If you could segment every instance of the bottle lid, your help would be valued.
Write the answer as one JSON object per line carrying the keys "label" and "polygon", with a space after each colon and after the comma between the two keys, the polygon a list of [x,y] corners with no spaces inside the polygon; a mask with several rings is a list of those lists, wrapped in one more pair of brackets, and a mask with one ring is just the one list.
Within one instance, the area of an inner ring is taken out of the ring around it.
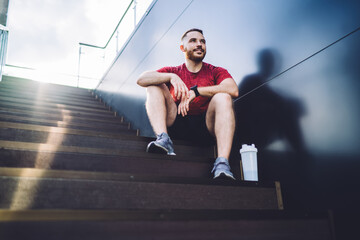
{"label": "bottle lid", "polygon": [[254,152],[258,152],[257,147],[256,149],[255,144],[247,145],[248,144],[243,144],[241,150],[240,148],[240,153],[247,152],[251,152],[249,151]]}

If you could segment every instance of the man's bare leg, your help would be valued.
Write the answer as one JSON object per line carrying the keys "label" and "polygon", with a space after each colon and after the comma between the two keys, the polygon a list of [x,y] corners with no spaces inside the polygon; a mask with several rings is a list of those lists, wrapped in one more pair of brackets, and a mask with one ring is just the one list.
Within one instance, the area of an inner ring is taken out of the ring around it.
{"label": "man's bare leg", "polygon": [[214,174],[214,178],[230,178],[235,180],[231,171],[229,163],[229,158],[231,150],[235,128],[235,117],[233,109],[233,103],[232,99],[230,95],[225,93],[218,93],[212,97],[212,100],[210,101],[206,116],[206,124],[209,131],[216,136],[218,156],[214,163],[214,167],[212,171]]}
{"label": "man's bare leg", "polygon": [[164,153],[170,155],[176,155],[173,148],[173,144],[170,138],[167,133],[167,127],[173,124],[176,118],[177,108],[167,87],[165,84],[162,84],[158,86],[147,86],[147,99],[146,106],[147,112],[150,122],[157,137],[156,140],[149,143],[146,150],[147,152],[156,153]]}
{"label": "man's bare leg", "polygon": [[171,126],[174,122],[176,117],[177,109],[175,102],[174,102],[170,93],[166,85],[162,84],[158,86],[147,86],[147,97],[146,106],[147,114],[154,131],[156,135],[160,134],[164,132],[167,133],[167,126]]}
{"label": "man's bare leg", "polygon": [[217,148],[218,153],[218,157],[223,157],[229,159],[230,154],[232,145],[235,128],[235,117],[233,107],[233,103],[232,99],[230,95],[225,93],[219,93],[214,95],[209,105],[206,116],[206,125],[210,132],[216,136]]}

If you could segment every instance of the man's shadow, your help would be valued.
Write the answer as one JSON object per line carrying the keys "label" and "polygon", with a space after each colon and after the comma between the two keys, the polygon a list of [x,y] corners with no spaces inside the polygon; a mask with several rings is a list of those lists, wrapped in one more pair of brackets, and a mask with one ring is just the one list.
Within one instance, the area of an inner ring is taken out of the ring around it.
{"label": "man's shadow", "polygon": [[237,117],[237,136],[239,141],[243,143],[255,143],[259,149],[264,149],[277,140],[287,141],[288,145],[287,148],[299,153],[305,151],[304,143],[300,125],[300,117],[305,114],[305,109],[300,100],[275,90],[270,86],[269,81],[277,69],[280,58],[275,50],[269,49],[264,49],[259,52],[258,57],[258,72],[245,76],[239,85],[239,98],[235,102],[235,109]]}
{"label": "man's shadow", "polygon": [[[295,172],[300,172],[304,174],[307,155],[300,123],[300,119],[305,113],[305,108],[302,102],[294,97],[279,91],[271,87],[270,83],[279,66],[280,58],[277,52],[271,49],[264,49],[259,52],[257,58],[258,72],[245,76],[239,84],[239,98],[234,101],[234,105],[236,117],[236,129],[232,154],[232,159],[238,159],[232,163],[237,162],[241,159],[239,151],[242,144],[254,144],[258,150],[259,181],[287,180],[295,176],[291,175]],[[240,169],[240,164],[234,167]],[[238,174],[237,178],[242,178]]]}

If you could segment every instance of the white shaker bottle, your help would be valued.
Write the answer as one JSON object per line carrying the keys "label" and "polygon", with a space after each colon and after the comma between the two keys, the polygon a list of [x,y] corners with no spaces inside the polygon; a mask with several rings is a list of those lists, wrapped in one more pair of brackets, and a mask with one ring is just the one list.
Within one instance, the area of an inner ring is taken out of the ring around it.
{"label": "white shaker bottle", "polygon": [[243,144],[241,149],[240,150],[243,172],[244,180],[251,181],[258,181],[258,177],[257,160],[257,149],[256,149],[254,144],[250,145]]}

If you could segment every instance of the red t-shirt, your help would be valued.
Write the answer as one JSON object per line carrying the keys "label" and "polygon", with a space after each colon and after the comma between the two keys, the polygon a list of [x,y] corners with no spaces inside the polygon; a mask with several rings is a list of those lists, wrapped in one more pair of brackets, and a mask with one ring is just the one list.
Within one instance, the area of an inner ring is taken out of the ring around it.
{"label": "red t-shirt", "polygon": [[[156,71],[159,72],[174,73],[180,77],[189,89],[196,84],[199,87],[211,86],[220,84],[224,80],[232,77],[225,68],[217,67],[203,62],[202,68],[199,72],[195,73],[190,72],[186,67],[185,63],[179,66],[175,67],[164,67]],[[205,112],[211,99],[207,97],[199,96],[192,101],[189,106],[189,115],[198,115]],[[181,102],[175,98],[173,86],[169,82],[167,85],[174,100],[177,104]]]}

